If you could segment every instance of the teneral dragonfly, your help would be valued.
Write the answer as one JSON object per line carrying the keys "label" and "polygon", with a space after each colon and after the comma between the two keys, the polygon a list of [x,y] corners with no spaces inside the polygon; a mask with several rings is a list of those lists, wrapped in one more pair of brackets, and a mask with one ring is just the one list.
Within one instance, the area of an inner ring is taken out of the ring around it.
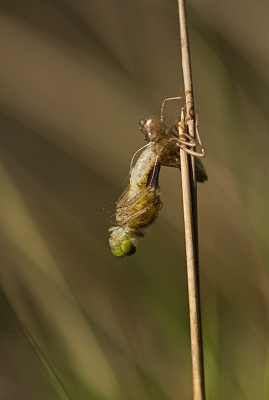
{"label": "teneral dragonfly", "polygon": [[143,229],[149,226],[157,218],[158,214],[162,207],[162,203],[160,199],[160,189],[158,185],[160,166],[156,161],[155,155],[148,147],[141,155],[131,173],[130,179],[130,183],[117,202],[116,207],[116,220],[119,225],[108,229],[111,232],[109,240],[110,249],[115,256],[128,256],[134,254],[136,250],[136,246],[143,235],[144,237]]}
{"label": "teneral dragonfly", "polygon": [[[140,130],[145,136],[147,143],[144,149],[133,168],[131,166],[130,180],[129,185],[116,203],[116,220],[118,225],[113,227],[108,230],[111,232],[109,240],[110,249],[115,256],[128,256],[135,253],[138,242],[144,235],[144,228],[148,227],[157,217],[162,205],[160,198],[160,190],[158,182],[160,166],[167,166],[180,168],[180,148],[189,153],[199,157],[204,157],[205,154],[203,148],[201,154],[191,149],[196,146],[196,141],[187,133],[187,124],[185,119],[184,108],[181,113],[181,121],[177,121],[169,127],[165,126],[162,121],[163,117],[164,102],[161,113],[161,118],[155,117],[150,117],[139,121]],[[208,179],[202,163],[197,157],[196,162],[197,180],[202,182]],[[199,135],[198,138],[200,144]]]}

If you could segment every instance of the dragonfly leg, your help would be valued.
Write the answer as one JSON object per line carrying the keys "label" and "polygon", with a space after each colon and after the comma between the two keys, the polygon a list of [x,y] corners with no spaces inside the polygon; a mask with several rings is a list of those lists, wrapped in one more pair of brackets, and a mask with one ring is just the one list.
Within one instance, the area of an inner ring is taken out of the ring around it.
{"label": "dragonfly leg", "polygon": [[160,120],[162,123],[164,119],[164,115],[165,107],[167,102],[173,100],[180,100],[185,98],[186,96],[190,91],[189,90],[185,92],[183,96],[179,97],[173,97],[165,99],[162,104],[161,109],[160,116]]}

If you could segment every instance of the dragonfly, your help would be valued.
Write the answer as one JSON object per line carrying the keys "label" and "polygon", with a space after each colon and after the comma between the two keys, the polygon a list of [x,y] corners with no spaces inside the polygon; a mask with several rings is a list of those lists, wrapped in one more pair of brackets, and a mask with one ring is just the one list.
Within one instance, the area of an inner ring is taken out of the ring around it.
{"label": "dragonfly", "polygon": [[[201,147],[201,153],[195,152],[196,140],[188,134],[188,126],[184,106],[181,111],[180,120],[178,118],[169,128],[163,123],[165,103],[170,100],[181,99],[184,97],[166,98],[162,104],[160,118],[153,116],[139,121],[139,128],[145,139],[147,144],[137,151],[143,150],[134,167],[133,164],[134,155],[131,162],[129,184],[116,203],[116,217],[117,225],[110,228],[110,232],[109,245],[112,253],[117,257],[121,257],[133,255],[136,251],[137,244],[144,235],[145,229],[149,227],[157,217],[162,207],[162,203],[160,199],[161,192],[158,181],[161,166],[166,166],[180,168],[180,148],[196,157],[196,162],[197,180],[200,182],[207,180],[207,175],[203,165],[199,158],[205,157],[205,150]],[[197,130],[198,143],[202,146],[201,141]]]}
{"label": "dragonfly", "polygon": [[120,197],[116,204],[116,219],[118,226],[111,227],[109,230],[111,234],[109,239],[109,243],[111,251],[114,255],[119,257],[124,256],[129,256],[134,254],[136,250],[136,246],[141,238],[144,236],[144,229],[153,223],[162,207],[162,203],[160,199],[161,190],[158,183],[159,179],[160,166],[157,161],[156,155],[148,145],[147,149],[143,151],[138,160],[130,175],[130,182],[128,186]]}

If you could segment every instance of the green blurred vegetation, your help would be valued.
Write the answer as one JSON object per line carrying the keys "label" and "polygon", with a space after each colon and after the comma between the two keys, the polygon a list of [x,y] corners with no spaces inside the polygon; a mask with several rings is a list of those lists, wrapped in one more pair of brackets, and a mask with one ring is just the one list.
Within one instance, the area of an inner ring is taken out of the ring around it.
{"label": "green blurred vegetation", "polygon": [[[132,154],[144,144],[138,129],[138,121],[150,115],[158,115],[162,99],[184,93],[182,84],[177,5],[171,0],[148,1],[105,0],[100,2],[77,0],[0,0],[0,50],[2,57],[0,68],[0,97],[1,263],[0,398],[7,400],[53,400],[59,397],[40,367],[20,329],[19,320],[23,321],[38,345],[74,399],[113,400],[189,400],[192,394],[189,327],[180,180],[180,171],[165,168],[161,172],[161,181],[163,208],[157,221],[142,241],[136,254],[125,262],[112,257],[108,248],[107,214],[98,210],[118,198],[123,189]],[[192,0],[187,2],[196,107],[199,111],[199,131],[207,152],[205,164],[209,177],[208,183],[199,186],[200,271],[207,400],[269,399],[268,304],[269,223],[268,218],[268,147],[269,141],[268,2]],[[170,123],[181,105],[168,106],[166,117]]]}

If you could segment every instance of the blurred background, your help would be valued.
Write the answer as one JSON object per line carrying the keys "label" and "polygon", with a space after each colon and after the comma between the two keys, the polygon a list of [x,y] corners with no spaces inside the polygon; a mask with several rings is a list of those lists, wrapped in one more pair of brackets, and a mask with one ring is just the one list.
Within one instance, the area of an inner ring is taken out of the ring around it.
{"label": "blurred background", "polygon": [[[158,219],[140,243],[136,254],[125,261],[112,256],[108,247],[108,216],[101,208],[116,201],[125,186],[131,158],[136,150],[144,145],[138,126],[139,119],[158,114],[163,98],[184,94],[182,78],[177,3],[170,0],[105,0],[101,1],[71,0],[0,0],[0,99],[1,263],[0,398],[7,400],[52,400],[63,398],[47,378],[20,329],[20,320],[24,323],[74,399],[113,400],[162,400],[191,399],[192,390],[188,309],[180,171],[162,167],[160,183],[164,205]],[[187,5],[194,85],[195,106],[199,113],[199,131],[207,152],[204,162],[210,180],[198,187],[201,296],[207,399],[265,399],[269,398],[268,219],[269,69],[269,4],[266,0],[237,2],[230,0],[189,0]],[[166,123],[171,124],[183,103],[176,102],[167,106]]]}

